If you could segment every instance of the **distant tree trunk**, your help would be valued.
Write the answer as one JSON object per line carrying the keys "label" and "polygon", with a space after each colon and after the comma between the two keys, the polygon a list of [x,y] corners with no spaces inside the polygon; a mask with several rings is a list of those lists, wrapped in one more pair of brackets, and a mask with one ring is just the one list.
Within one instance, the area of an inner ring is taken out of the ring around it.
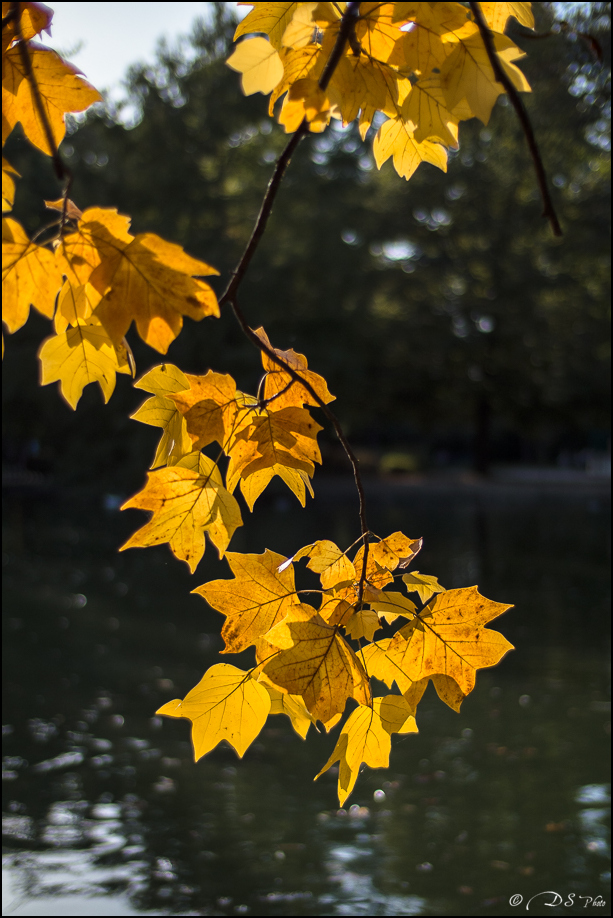
{"label": "distant tree trunk", "polygon": [[491,405],[485,392],[480,392],[476,399],[475,406],[474,429],[473,458],[473,468],[475,472],[484,475],[488,475],[490,463],[490,439],[491,417]]}

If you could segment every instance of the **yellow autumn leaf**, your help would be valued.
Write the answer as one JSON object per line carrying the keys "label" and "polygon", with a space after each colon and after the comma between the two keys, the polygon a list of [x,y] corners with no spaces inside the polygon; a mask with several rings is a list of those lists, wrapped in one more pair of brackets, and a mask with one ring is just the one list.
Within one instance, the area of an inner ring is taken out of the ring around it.
{"label": "yellow autumn leaf", "polygon": [[392,638],[383,638],[369,644],[360,650],[360,658],[369,676],[373,676],[383,682],[391,689],[395,683],[411,706],[416,707],[424,693],[428,683],[427,677],[417,681],[411,680],[403,670],[399,654],[390,649]]}
{"label": "yellow autumn leaf", "polygon": [[267,633],[266,641],[281,651],[266,663],[263,670],[272,682],[292,694],[300,695],[310,713],[324,724],[343,712],[348,698],[352,697],[360,703],[369,705],[371,696],[368,681],[361,663],[347,643],[338,633],[337,628],[329,626],[310,605],[299,604],[289,610],[286,618]]}
{"label": "yellow autumn leaf", "polygon": [[360,6],[360,15],[355,27],[356,37],[363,51],[367,56],[383,62],[393,61],[396,47],[398,42],[407,34],[401,30],[401,22],[398,18],[398,8],[404,4],[393,3],[363,2]]}
{"label": "yellow autumn leaf", "polygon": [[276,101],[284,95],[295,82],[305,79],[319,80],[325,63],[325,59],[318,45],[308,45],[307,47],[295,50],[286,48],[282,49],[280,55],[283,66],[283,77],[272,92],[269,102],[269,114],[272,115]]}
{"label": "yellow autumn leaf", "polygon": [[[298,382],[294,381],[289,373],[271,359],[266,353],[262,352],[262,362],[266,375],[264,387],[264,401],[275,398],[273,403],[275,410],[287,407],[302,407],[306,405],[317,406],[318,403],[308,390]],[[254,331],[258,336],[282,361],[296,372],[308,383],[323,402],[327,404],[336,399],[328,390],[326,379],[308,368],[308,363],[305,356],[296,352],[292,349],[284,350],[273,348],[264,329],[260,327]]]}
{"label": "yellow autumn leaf", "polygon": [[[475,23],[470,23],[454,36],[453,51],[445,60],[440,69],[441,86],[449,109],[453,109],[460,102],[465,99],[474,115],[478,117],[484,124],[488,123],[493,106],[499,96],[505,92],[501,84],[496,81],[489,58],[478,28]],[[494,33],[493,40],[499,59],[500,65],[517,90],[529,92],[530,88],[524,74],[511,62],[525,55],[506,35]]]}
{"label": "yellow autumn leaf", "polygon": [[459,589],[448,590],[438,595],[432,604],[394,635],[388,650],[408,678],[413,682],[436,675],[444,675],[454,680],[464,696],[474,688],[477,669],[496,665],[513,646],[498,632],[485,628],[487,623],[509,609],[510,605],[494,602],[480,595],[477,586]]}
{"label": "yellow autumn leaf", "polygon": [[305,4],[294,2],[261,2],[253,3],[239,2],[238,6],[252,6],[253,8],[238,25],[234,37],[235,42],[241,36],[253,33],[262,33],[268,35],[271,43],[277,49],[281,49],[283,35],[298,8]]}
{"label": "yellow autumn leaf", "polygon": [[428,140],[436,141],[454,149],[458,148],[459,121],[473,116],[467,104],[458,103],[452,111],[448,111],[446,99],[441,86],[440,77],[417,79],[402,108],[402,118],[409,126],[417,143]]}
{"label": "yellow autumn leaf", "polygon": [[133,535],[121,548],[144,547],[168,542],[175,556],[186,562],[193,573],[204,553],[206,531],[222,558],[236,528],[243,525],[238,504],[225,488],[220,474],[214,462],[207,457],[201,456],[198,471],[176,465],[149,473],[144,489],[126,502],[121,509],[133,508],[152,511],[153,515],[150,521]]}
{"label": "yellow autumn leaf", "polygon": [[131,418],[140,422],[163,429],[163,433],[157,448],[151,467],[154,469],[164,465],[175,465],[185,456],[192,452],[193,448],[191,439],[187,433],[185,421],[174,402],[166,396],[189,388],[189,382],[184,373],[172,364],[162,364],[161,366],[153,368],[134,384],[136,388],[155,393],[153,397],[143,403]]}
{"label": "yellow autumn leaf", "polygon": [[359,640],[363,638],[372,642],[375,631],[379,630],[381,626],[377,613],[371,609],[361,609],[353,614],[346,623],[345,628],[346,634],[354,640]]}
{"label": "yellow autumn leaf", "polygon": [[77,283],[89,283],[102,295],[95,312],[114,341],[120,341],[134,320],[142,339],[163,354],[182,328],[184,314],[197,321],[208,315],[219,315],[217,300],[210,286],[198,278],[219,273],[205,263],[186,254],[180,246],[167,242],[153,234],[144,234],[134,237],[128,231],[129,220],[110,209],[92,208],[85,211],[76,232],[66,235],[56,253],[59,266],[71,281],[74,277]]}
{"label": "yellow autumn leaf", "polygon": [[534,29],[534,19],[531,2],[480,2],[480,7],[488,26],[495,32],[503,32],[507,22],[510,17],[515,17],[520,24],[530,29]]}
{"label": "yellow autumn leaf", "polygon": [[307,567],[319,575],[324,590],[328,590],[339,583],[355,579],[356,573],[354,565],[335,543],[329,540],[320,540],[298,551],[294,556],[294,561],[304,557],[309,557]]}
{"label": "yellow autumn leaf", "polygon": [[[363,56],[357,57],[352,55],[343,57],[337,66],[329,84],[328,94],[339,110],[344,123],[348,124],[356,118],[361,108],[371,108],[389,114],[395,114],[403,101],[399,96],[399,82],[396,72],[376,61]],[[410,87],[410,83],[406,80],[403,85]]]}
{"label": "yellow autumn leaf", "polygon": [[469,10],[460,3],[450,2],[429,3],[417,2],[415,3],[398,3],[396,16],[399,22],[410,23],[411,27],[404,32],[404,37],[399,41],[395,61],[401,67],[404,59],[404,65],[413,73],[421,77],[428,77],[439,69],[452,49],[445,42],[452,34],[464,27],[470,15]]}
{"label": "yellow autumn leaf", "polygon": [[241,74],[241,86],[245,95],[250,95],[256,92],[267,94],[271,92],[283,78],[283,65],[278,52],[270,42],[260,37],[253,37],[242,41],[227,60],[227,66]]}
{"label": "yellow autumn leaf", "polygon": [[2,159],[2,213],[10,212],[14,203],[15,191],[15,181],[13,176],[19,177],[19,173],[14,168],[3,156]]}
{"label": "yellow autumn leaf", "polygon": [[31,305],[44,315],[50,318],[54,311],[56,294],[62,285],[61,271],[56,266],[53,253],[47,249],[31,242],[18,222],[9,217],[2,220],[2,292],[3,296],[2,319],[10,333],[14,333],[26,323]]}
{"label": "yellow autumn leaf", "polygon": [[445,588],[440,585],[437,578],[433,576],[420,574],[417,570],[416,571],[403,575],[403,580],[409,592],[417,592],[422,603],[426,602],[436,593],[444,592]]}
{"label": "yellow autumn leaf", "polygon": [[321,456],[316,438],[318,431],[322,429],[312,418],[307,409],[290,407],[275,411],[271,410],[254,408],[241,420],[228,448],[230,459],[227,475],[227,486],[232,493],[240,479],[259,471],[273,468],[278,465],[313,475],[315,462],[321,463]]}
{"label": "yellow autumn leaf", "polygon": [[314,492],[308,475],[304,470],[289,468],[276,462],[273,466],[254,472],[246,478],[240,478],[240,489],[251,511],[253,511],[254,503],[275,476],[279,476],[297,497],[303,507],[306,503],[306,490],[313,498]]}
{"label": "yellow autumn leaf", "polygon": [[372,706],[359,705],[352,713],[344,725],[332,755],[316,777],[317,779],[334,764],[340,763],[338,782],[338,794],[341,807],[353,791],[362,762],[372,768],[388,768],[391,749],[391,733],[418,733],[413,709],[402,696],[389,695],[373,699]]}
{"label": "yellow autumn leaf", "polygon": [[[53,16],[53,11],[40,2],[19,2],[19,21],[21,37],[24,41],[28,41],[44,30],[48,30]],[[17,39],[17,30],[15,21],[11,19],[4,24],[2,31],[2,49],[3,53],[13,40]],[[12,4],[8,2],[2,2],[2,16],[3,20],[10,14]]]}
{"label": "yellow autumn leaf", "polygon": [[[65,133],[64,115],[69,112],[81,112],[102,98],[96,89],[79,76],[76,68],[62,60],[56,52],[30,41],[28,47],[33,77],[36,82],[41,103],[56,147],[61,143]],[[7,50],[3,57],[2,108],[2,140],[3,144],[17,123],[21,123],[27,139],[46,154],[52,155],[53,151],[49,144],[44,126],[39,115],[31,82],[26,76],[19,48],[14,46]]]}
{"label": "yellow autumn leaf", "polygon": [[388,623],[392,623],[400,616],[413,619],[417,611],[414,603],[401,593],[392,591],[387,592],[369,587],[365,592],[365,598],[369,603],[372,609],[385,618]]}
{"label": "yellow autumn leaf", "polygon": [[251,675],[225,662],[210,667],[200,681],[182,700],[178,699],[166,703],[156,713],[163,716],[187,718],[192,721],[192,739],[196,761],[209,752],[222,741],[226,740],[241,758],[260,732],[265,723],[271,708],[271,698],[265,687],[254,679]]}
{"label": "yellow autumn leaf", "polygon": [[281,43],[283,47],[294,48],[301,48],[312,42],[316,28],[316,24],[313,18],[313,14],[318,5],[316,2],[308,2],[293,5],[298,7],[294,12],[291,21],[284,30]]}
{"label": "yellow autumn leaf", "polygon": [[248,413],[248,409],[242,409],[237,400],[236,383],[230,375],[208,371],[204,376],[186,375],[188,384],[185,390],[172,396],[172,400],[185,419],[187,430],[194,448],[202,449],[216,440],[222,448],[227,451],[239,417]]}
{"label": "yellow autumn leaf", "polygon": [[370,544],[370,553],[374,561],[382,567],[390,571],[394,571],[399,566],[403,568],[407,567],[423,546],[423,538],[413,539],[405,536],[402,532],[398,531],[376,543]]}
{"label": "yellow autumn leaf", "polygon": [[283,691],[272,684],[263,672],[260,677],[260,681],[264,686],[271,698],[271,705],[270,714],[285,714],[290,720],[295,731],[302,739],[306,738],[309,728],[314,721],[300,697]]}
{"label": "yellow autumn leaf", "polygon": [[66,279],[58,295],[57,304],[54,320],[54,327],[57,334],[64,332],[68,326],[76,326],[80,320],[88,320],[101,297],[98,293],[90,284],[75,285]]}
{"label": "yellow autumn leaf", "polygon": [[150,370],[134,383],[134,387],[158,396],[165,397],[190,389],[190,383],[188,377],[177,367],[168,363],[164,363]]}
{"label": "yellow autumn leaf", "polygon": [[41,385],[46,385],[59,380],[62,394],[70,406],[75,409],[85,386],[96,381],[100,384],[105,404],[114,391],[117,373],[132,374],[125,345],[115,346],[104,328],[96,317],[93,316],[86,320],[80,320],[72,327],[61,333],[46,339],[43,343],[38,354],[41,364]]}
{"label": "yellow autumn leaf", "polygon": [[442,145],[427,140],[420,142],[416,141],[410,128],[401,117],[387,119],[380,127],[374,140],[373,149],[376,164],[379,169],[388,158],[393,157],[393,164],[398,174],[408,180],[422,162],[427,162],[439,168],[443,171],[447,172],[447,152]]}
{"label": "yellow autumn leaf", "polygon": [[188,435],[184,418],[177,409],[175,403],[167,397],[153,396],[141,405],[137,411],[130,416],[134,420],[163,429],[163,433],[150,468],[155,469],[165,465],[174,465],[184,456],[191,452],[193,448],[191,439]]}
{"label": "yellow autumn leaf", "polygon": [[309,122],[309,130],[316,132],[320,132],[325,129],[331,118],[332,103],[325,92],[319,88],[317,81],[312,79],[302,79],[292,84],[284,100],[278,119],[279,123],[284,125],[286,133],[291,133],[297,130],[304,118]]}
{"label": "yellow autumn leaf", "polygon": [[236,579],[211,581],[193,591],[203,597],[212,607],[227,617],[222,630],[222,636],[226,644],[225,652],[239,652],[254,644],[290,611],[299,601],[295,591],[294,574],[291,565],[282,572],[277,571],[284,559],[283,555],[268,550],[262,555],[227,552],[226,557]]}

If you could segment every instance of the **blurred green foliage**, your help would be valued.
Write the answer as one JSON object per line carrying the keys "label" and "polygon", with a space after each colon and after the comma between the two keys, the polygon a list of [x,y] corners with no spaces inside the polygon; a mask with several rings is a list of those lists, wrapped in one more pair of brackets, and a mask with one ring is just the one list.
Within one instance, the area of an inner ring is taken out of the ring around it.
{"label": "blurred green foliage", "polygon": [[[408,184],[387,165],[379,173],[355,129],[334,127],[303,142],[287,173],[266,233],[241,291],[241,306],[254,328],[263,323],[275,347],[301,350],[337,396],[336,410],[354,442],[375,451],[409,449],[425,465],[468,462],[483,471],[490,461],[554,461],[561,451],[606,446],[608,423],[610,208],[610,3],[573,5],[584,18],[576,28],[598,38],[603,59],[575,32],[561,31],[544,40],[531,39],[512,21],[513,39],[529,53],[522,63],[534,92],[526,99],[564,230],[563,239],[554,238],[545,220],[526,144],[512,109],[502,97],[487,128],[475,120],[461,126],[459,151],[451,157],[447,174],[423,164]],[[74,125],[62,148],[75,177],[71,195],[79,207],[106,206],[130,215],[134,232],[155,232],[220,269],[219,292],[248,240],[272,167],[287,138],[267,114],[267,98],[241,96],[237,78],[224,64],[236,25],[231,10],[216,2],[209,23],[196,24],[188,43],[176,50],[161,44],[155,64],[130,69],[125,110],[99,109]],[[6,460],[13,465],[39,458],[64,479],[90,481],[93,475],[126,492],[140,484],[156,433],[128,419],[143,397],[122,377],[107,408],[96,386],[88,387],[75,414],[63,403],[54,387],[38,390],[35,353],[50,324],[35,315],[7,344],[4,391]],[[166,358],[188,372],[232,372],[241,388],[256,391],[260,357],[244,339],[230,314],[187,324]],[[32,234],[50,220],[40,202],[59,195],[49,162],[29,146],[17,129],[7,144],[6,155],[23,176],[18,185],[16,214]],[[130,332],[139,375],[161,360]],[[552,26],[552,4],[536,4],[540,32]]]}

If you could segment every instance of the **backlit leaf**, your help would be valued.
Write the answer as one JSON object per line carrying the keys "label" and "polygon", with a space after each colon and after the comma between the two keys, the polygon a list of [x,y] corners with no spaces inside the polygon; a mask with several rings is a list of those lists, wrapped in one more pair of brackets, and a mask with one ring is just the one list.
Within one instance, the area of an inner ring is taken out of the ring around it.
{"label": "backlit leaf", "polygon": [[267,550],[263,555],[227,552],[226,557],[236,579],[211,581],[193,591],[200,595],[215,609],[227,617],[221,633],[226,645],[225,652],[239,652],[254,644],[290,611],[299,601],[295,592],[294,575],[292,566],[279,573],[278,568],[285,559],[282,555]]}
{"label": "backlit leaf", "polygon": [[241,86],[245,95],[250,95],[256,92],[267,94],[271,92],[283,77],[283,65],[278,53],[272,44],[264,38],[254,37],[245,40],[240,43],[226,62],[229,67],[241,73]]}
{"label": "backlit leaf", "polygon": [[14,333],[26,323],[31,305],[49,318],[53,315],[56,295],[62,284],[62,276],[57,266],[52,252],[31,242],[18,222],[9,217],[2,220],[2,289],[3,295],[2,318],[9,332]]}
{"label": "backlit leaf", "polygon": [[479,594],[477,586],[446,591],[438,595],[432,604],[394,635],[388,650],[411,681],[418,681],[427,676],[444,675],[454,679],[463,695],[467,695],[474,687],[477,668],[495,666],[513,646],[500,633],[484,628],[487,623],[512,607],[489,600]]}
{"label": "backlit leaf", "polygon": [[300,697],[284,692],[275,686],[267,679],[266,675],[262,673],[260,680],[268,692],[271,698],[271,714],[284,714],[289,717],[294,729],[304,740],[310,727],[314,721]]}
{"label": "backlit leaf", "polygon": [[[454,49],[441,66],[441,85],[449,109],[453,109],[464,98],[472,111],[484,124],[488,123],[493,106],[498,96],[504,93],[504,88],[496,81],[487,52],[476,24],[470,22],[459,34],[459,40],[453,45]],[[530,92],[530,87],[524,75],[512,62],[525,54],[506,36],[494,33],[493,39],[501,66],[517,90]]]}
{"label": "backlit leaf", "polygon": [[[266,353],[262,352],[262,363],[266,374],[264,393],[264,400],[274,399],[273,405],[276,410],[287,407],[302,407],[306,405],[317,406],[317,402],[309,392],[300,383],[293,381],[289,373],[273,361]],[[336,398],[328,390],[326,381],[323,377],[309,369],[306,357],[290,349],[285,351],[273,348],[263,328],[259,327],[255,332],[270,348],[282,360],[305,380],[313,389],[322,401],[327,404]]]}
{"label": "backlit leaf", "polygon": [[438,579],[433,576],[420,574],[417,570],[416,571],[403,575],[403,581],[406,585],[409,592],[417,592],[422,603],[427,602],[435,593],[444,592],[444,588],[438,583]]}
{"label": "backlit leaf", "polygon": [[268,35],[271,43],[276,48],[281,48],[283,35],[295,12],[302,4],[295,2],[271,2],[245,3],[241,2],[237,5],[254,7],[238,25],[234,37],[235,42],[239,37],[252,33],[263,33]]}
{"label": "backlit leaf", "polygon": [[165,241],[153,234],[142,234],[133,238],[128,231],[128,220],[113,210],[92,208],[84,212],[76,232],[65,237],[57,253],[58,263],[70,279],[74,276],[79,284],[89,282],[102,296],[95,312],[114,341],[120,341],[134,320],[142,339],[163,354],[182,328],[184,314],[199,322],[204,316],[219,314],[216,297],[208,284],[192,275],[209,275],[219,273],[206,264],[187,255],[180,246]]}
{"label": "backlit leaf", "polygon": [[265,723],[271,708],[271,700],[266,688],[249,674],[225,662],[210,667],[198,684],[182,700],[178,699],[167,703],[157,710],[156,714],[171,717],[183,717],[192,721],[192,739],[196,761],[213,749],[219,742],[226,740],[241,758],[260,732]]}
{"label": "backlit leaf", "polygon": [[309,711],[314,717],[326,724],[337,714],[342,714],[348,698],[352,697],[362,704],[370,704],[370,690],[365,672],[357,657],[335,628],[326,624],[312,607],[301,604],[289,610],[287,617],[266,635],[266,640],[274,646],[280,648],[280,652],[265,664],[264,671],[273,682],[293,694],[300,695]]}
{"label": "backlit leaf", "polygon": [[133,535],[121,548],[144,547],[168,542],[174,554],[189,565],[190,571],[194,571],[204,552],[206,531],[222,558],[236,528],[243,524],[237,502],[226,490],[217,467],[212,460],[202,455],[200,462],[201,468],[197,471],[175,465],[149,473],[147,483],[143,490],[126,502],[121,509],[133,508],[152,511],[153,515],[150,521]]}
{"label": "backlit leaf", "polygon": [[[37,84],[40,97],[56,147],[61,143],[65,133],[64,115],[69,112],[82,112],[95,102],[103,100],[101,95],[85,80],[80,77],[76,68],[62,60],[57,53],[31,41],[28,46],[33,76]],[[31,143],[48,155],[53,153],[35,103],[31,81],[25,77],[24,65],[18,47],[14,46],[7,50],[3,57],[2,108],[2,140],[3,144],[17,123],[21,123],[25,134]]]}
{"label": "backlit leaf", "polygon": [[61,392],[71,407],[75,409],[85,386],[96,381],[100,384],[105,404],[114,391],[117,373],[131,374],[131,369],[126,349],[124,345],[115,346],[104,328],[96,317],[92,316],[61,333],[46,339],[39,350],[39,357],[41,364],[41,385],[46,385],[59,380]]}
{"label": "backlit leaf", "polygon": [[447,154],[445,148],[439,144],[428,140],[420,142],[416,141],[411,127],[400,118],[390,118],[382,124],[375,138],[373,149],[376,164],[379,169],[388,158],[393,157],[394,167],[399,175],[407,179],[411,177],[421,162],[428,162],[447,172]]}
{"label": "backlit leaf", "polygon": [[318,777],[336,763],[340,763],[338,783],[339,805],[343,805],[353,790],[362,762],[372,768],[385,768],[389,766],[392,733],[418,733],[413,709],[402,696],[390,695],[373,699],[372,706],[359,705],[346,721],[332,755],[316,777]]}

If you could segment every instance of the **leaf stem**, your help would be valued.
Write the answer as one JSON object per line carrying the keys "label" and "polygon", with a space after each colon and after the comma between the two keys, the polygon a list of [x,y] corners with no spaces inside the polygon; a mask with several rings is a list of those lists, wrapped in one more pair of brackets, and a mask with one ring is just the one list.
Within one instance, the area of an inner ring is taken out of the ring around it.
{"label": "leaf stem", "polygon": [[554,236],[561,237],[563,233],[550,195],[545,170],[529,116],[521,99],[515,87],[503,67],[496,51],[493,35],[485,19],[479,2],[470,1],[469,5],[481,35],[496,81],[500,83],[506,91],[523,130],[533,162],[543,203],[543,216],[549,220]]}

